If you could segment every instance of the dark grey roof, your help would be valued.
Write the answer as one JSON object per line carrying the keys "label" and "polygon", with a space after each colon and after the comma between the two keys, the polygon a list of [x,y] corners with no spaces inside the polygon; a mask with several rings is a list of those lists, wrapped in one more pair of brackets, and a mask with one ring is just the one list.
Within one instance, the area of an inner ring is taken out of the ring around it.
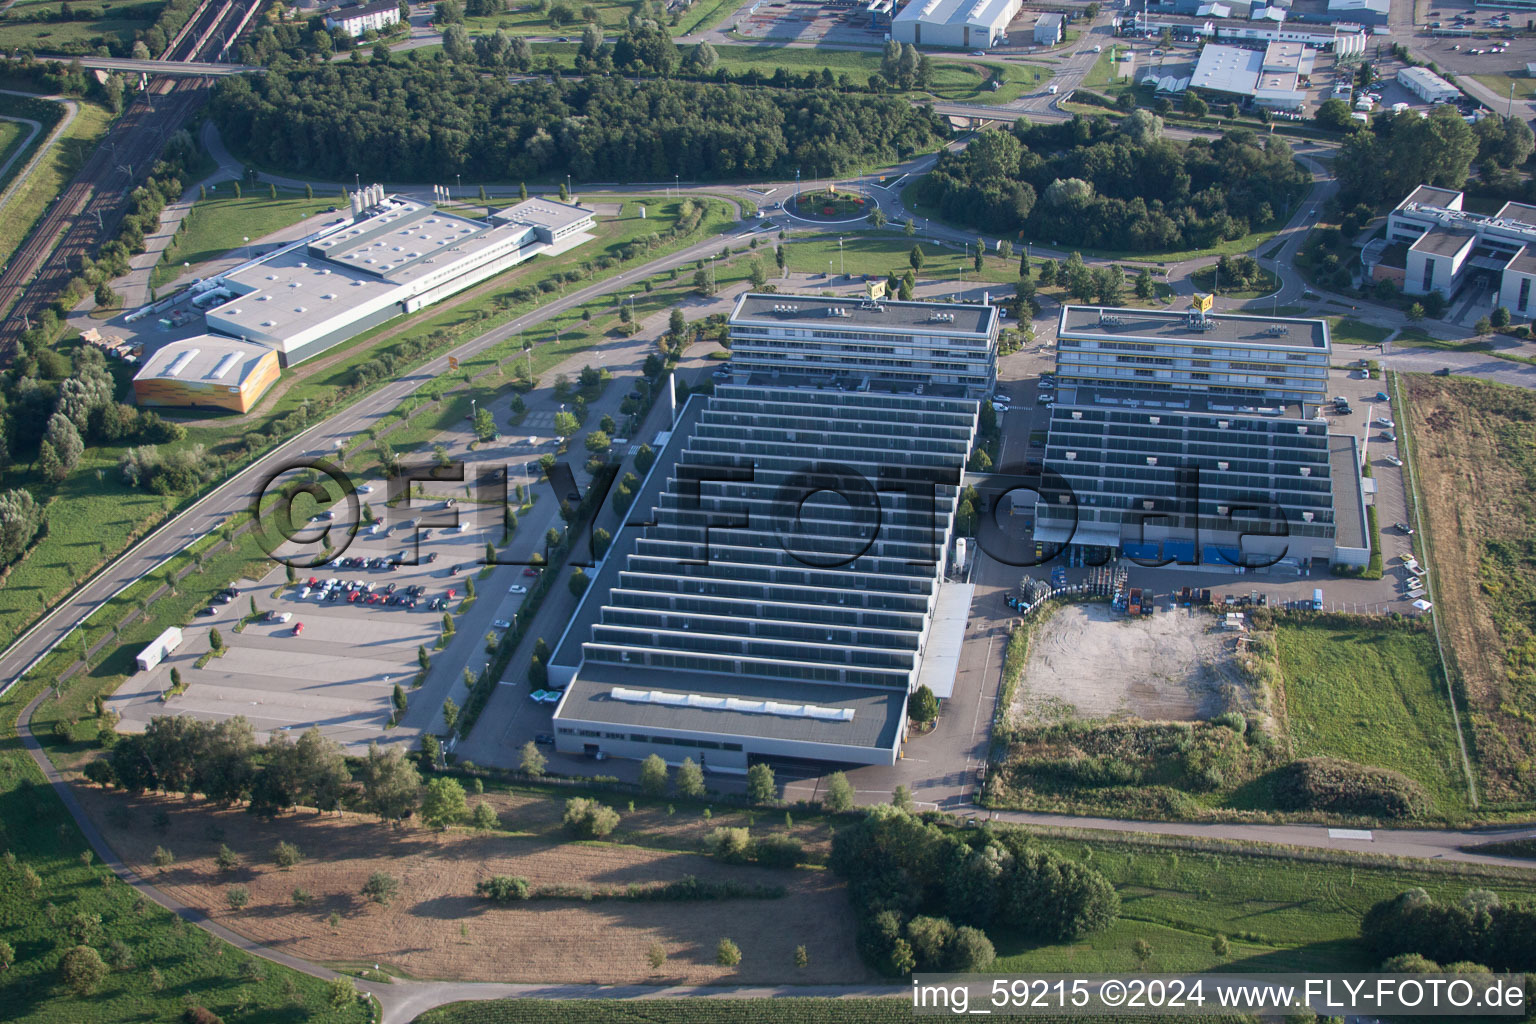
{"label": "dark grey roof", "polygon": [[1527,245],[1512,257],[1507,265],[1506,269],[1529,275],[1536,275],[1536,253],[1531,246]]}
{"label": "dark grey roof", "polygon": [[1365,548],[1367,544],[1359,481],[1360,471],[1357,445],[1354,435],[1330,434],[1329,439],[1330,478],[1332,485],[1336,546],[1346,548]]}
{"label": "dark grey roof", "polygon": [[1439,227],[1434,227],[1429,230],[1410,247],[1412,251],[1425,252],[1442,256],[1453,256],[1471,245],[1476,236],[1472,231]]}
{"label": "dark grey roof", "polygon": [[328,13],[335,20],[344,20],[379,13],[398,8],[398,0],[375,0],[375,2],[335,8]]}
{"label": "dark grey roof", "polygon": [[[758,737],[859,747],[891,749],[895,744],[905,709],[906,691],[813,683],[771,682],[710,674],[683,673],[588,662],[570,685],[556,719],[562,723],[591,722],[627,728],[680,731],[715,736]],[[637,702],[612,697],[613,688],[760,701],[769,700],[785,704],[852,709],[852,718],[840,720]]]}
{"label": "dark grey roof", "polygon": [[[846,324],[864,329],[926,330],[950,334],[972,334],[986,338],[998,314],[997,307],[962,303],[880,301],[872,302],[859,298],[846,299],[799,295],[747,293],[740,298],[731,316],[733,323],[744,320],[783,324],[788,322],[809,321],[824,328],[830,324]],[[947,321],[937,317],[953,317]]]}
{"label": "dark grey roof", "polygon": [[1114,388],[1098,389],[1084,385],[1072,386],[1062,385],[1052,412],[1052,418],[1060,417],[1062,409],[1095,407],[1151,413],[1168,412],[1174,414],[1213,414],[1231,418],[1302,419],[1305,415],[1303,403],[1276,399],[1253,401],[1230,395],[1215,395],[1168,387],[1161,388],[1142,386],[1134,390]]}
{"label": "dark grey roof", "polygon": [[1241,344],[1329,349],[1328,325],[1321,319],[1281,318],[1215,312],[1208,317],[1210,329],[1197,329],[1191,326],[1190,318],[1183,312],[1069,305],[1063,307],[1058,332],[1060,337],[1127,339],[1205,344]]}

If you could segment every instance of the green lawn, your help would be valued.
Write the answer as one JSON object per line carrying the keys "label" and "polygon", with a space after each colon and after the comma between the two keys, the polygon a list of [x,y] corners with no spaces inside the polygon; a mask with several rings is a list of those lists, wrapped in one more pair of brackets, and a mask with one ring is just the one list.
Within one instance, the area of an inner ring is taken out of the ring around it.
{"label": "green lawn", "polygon": [[1398,771],[1420,782],[1433,801],[1433,812],[1455,818],[1466,809],[1467,793],[1446,689],[1432,633],[1392,629],[1354,629],[1320,625],[1286,624],[1277,629],[1277,646],[1285,684],[1289,734],[1298,757],[1331,756]]}
{"label": "green lawn", "polygon": [[737,9],[740,5],[740,0],[694,0],[693,4],[682,16],[677,25],[670,29],[674,36],[692,35],[714,27]]}
{"label": "green lawn", "polygon": [[[277,200],[272,199],[266,185],[247,189],[242,197],[235,198],[231,182],[223,182],[209,189],[208,197],[195,203],[175,238],[152,273],[151,284],[157,288],[185,273],[195,273],[200,264],[242,246],[244,237],[256,240],[341,203],[340,197],[320,195],[308,200],[301,192],[279,191]],[[191,263],[191,269],[184,268],[183,263]]]}
{"label": "green lawn", "polygon": [[[658,1024],[758,1024],[769,1016],[778,1024],[906,1024],[914,1019],[911,994],[900,987],[892,998],[811,998],[776,995],[769,1012],[761,1000],[724,999],[564,1000],[523,999],[456,1003],[430,1010],[417,1018],[415,1024]],[[1030,1014],[1028,1019],[1037,1024],[1105,1024],[1116,1019],[1079,1015],[1068,1017]],[[1212,1024],[1237,1024],[1239,1019],[1212,1015],[1201,1019]],[[1142,1017],[1149,1024],[1164,1024],[1174,1018]]]}
{"label": "green lawn", "polygon": [[66,21],[45,20],[44,14],[59,12],[62,3],[32,4],[16,4],[9,12],[12,16],[0,21],[0,48],[8,52],[25,49],[43,53],[85,54],[103,45],[127,46],[139,34],[153,25],[163,5],[155,0],[98,0],[92,3],[74,5],[77,12],[75,19]]}
{"label": "green lawn", "polygon": [[[1200,971],[1221,968],[1261,971],[1345,971],[1374,969],[1376,961],[1357,942],[1360,919],[1373,903],[1418,886],[1441,899],[1456,900],[1470,888],[1486,884],[1507,897],[1531,891],[1536,883],[1515,874],[1481,880],[1470,868],[1467,873],[1415,871],[1332,855],[1285,857],[1278,848],[1268,848],[1272,856],[1191,847],[1195,844],[1044,838],[1041,843],[1068,857],[1088,863],[1114,883],[1122,898],[1121,919],[1111,928],[1068,944],[1034,946],[996,931],[991,934],[1000,957],[988,970],[998,972],[1127,972],[1135,966],[1130,945],[1142,937],[1154,948],[1149,971]],[[1212,938],[1219,933],[1231,940],[1232,954],[1223,960],[1211,951]]]}
{"label": "green lawn", "polygon": [[1329,318],[1332,339],[1335,344],[1347,344],[1378,345],[1393,333],[1391,328],[1367,323],[1352,317]]}
{"label": "green lawn", "polygon": [[[1278,286],[1278,280],[1274,272],[1266,268],[1261,268],[1259,280],[1250,287],[1234,290],[1226,285],[1222,285],[1219,294],[1224,297],[1241,300],[1252,299],[1272,294]],[[1208,292],[1217,284],[1215,266],[1211,265],[1197,271],[1191,275],[1191,281],[1197,290]]]}
{"label": "green lawn", "polygon": [[[958,247],[936,245],[920,235],[908,238],[899,230],[886,229],[881,231],[864,230],[842,236],[841,262],[848,275],[887,275],[893,272],[900,276],[910,269],[909,255],[914,245],[921,244],[925,257],[923,268],[915,273],[919,282],[941,280],[959,282],[962,267],[967,282],[975,281],[974,262],[975,242],[971,243],[971,256],[966,258]],[[789,270],[800,273],[825,274],[830,261],[832,274],[839,274],[839,245],[837,237],[818,236],[790,237],[785,250]],[[1014,283],[1018,276],[1018,257],[1017,253],[1005,260],[993,254],[985,259],[981,279],[997,283]],[[767,256],[771,278],[775,276],[771,248]]]}
{"label": "green lawn", "polygon": [[0,215],[0,260],[5,260],[17,249],[47,206],[82,165],[106,131],[111,117],[104,109],[92,103],[82,103],[77,115],[52,148],[38,163],[32,174],[14,193]]}
{"label": "green lawn", "polygon": [[4,165],[15,151],[20,148],[23,142],[31,132],[31,126],[11,121],[0,120],[0,165]]}
{"label": "green lawn", "polygon": [[[576,8],[579,20],[557,28],[551,25],[547,13],[537,13],[530,4],[517,4],[516,9],[497,14],[465,18],[465,24],[471,33],[488,33],[500,28],[512,35],[566,36],[578,40],[582,36],[583,24],[579,19],[580,6]],[[622,31],[634,9],[632,4],[603,2],[599,0],[590,4],[596,11],[601,25],[610,33]]]}
{"label": "green lawn", "polygon": [[1536,97],[1536,79],[1523,72],[1513,72],[1506,74],[1480,74],[1472,76],[1478,82],[1491,90],[1499,97],[1508,98],[1512,84],[1515,98],[1521,100],[1530,100]]}

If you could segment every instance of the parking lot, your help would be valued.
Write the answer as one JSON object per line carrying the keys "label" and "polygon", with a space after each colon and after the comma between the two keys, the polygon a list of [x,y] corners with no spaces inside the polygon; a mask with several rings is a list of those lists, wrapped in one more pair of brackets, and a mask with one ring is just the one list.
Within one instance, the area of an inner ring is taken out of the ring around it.
{"label": "parking lot", "polygon": [[[411,743],[440,719],[440,677],[453,684],[473,645],[479,645],[495,621],[509,621],[524,596],[508,588],[527,589],[520,566],[506,566],[481,574],[486,540],[500,540],[499,520],[493,527],[488,511],[469,508],[464,531],[435,529],[421,541],[419,564],[411,565],[409,528],[371,534],[361,531],[335,564],[299,573],[298,583],[288,588],[282,568],[257,581],[237,581],[238,596],[185,626],[182,646],[154,669],[133,675],[109,702],[129,731],[142,730],[152,716],[182,713],[209,720],[245,715],[260,736],[273,731],[300,730],[316,725],[355,752],[370,743]],[[409,692],[421,669],[417,651],[424,646],[432,656],[434,684],[414,692],[432,696],[413,700],[403,722],[391,729],[393,686],[400,684]],[[461,610],[472,579],[478,595],[471,608],[456,616],[455,639],[444,651],[434,649],[442,632],[443,614]],[[199,669],[195,663],[209,648],[209,630],[218,628],[226,652]],[[179,670],[185,690],[162,701],[173,668]],[[250,613],[253,600],[258,618],[236,633],[236,625]],[[419,519],[422,511],[413,508],[398,519]],[[446,512],[437,501],[426,503],[437,516]],[[374,482],[375,496],[382,496],[382,482]],[[292,552],[298,545],[285,545],[279,553]],[[406,565],[387,562],[398,555]]]}

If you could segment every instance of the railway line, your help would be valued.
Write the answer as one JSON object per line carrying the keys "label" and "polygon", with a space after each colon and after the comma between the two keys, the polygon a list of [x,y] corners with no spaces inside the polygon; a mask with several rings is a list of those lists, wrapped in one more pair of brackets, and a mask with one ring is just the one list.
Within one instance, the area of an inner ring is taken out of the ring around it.
{"label": "railway line", "polygon": [[[164,144],[207,100],[213,77],[164,78],[152,78],[111,128],[0,272],[0,338],[13,339],[34,324],[77,272],[83,257],[92,256],[116,234],[126,212],[128,195],[148,174]],[[206,0],[170,42],[160,59],[184,61],[217,61],[230,49],[260,5],[261,0]]]}

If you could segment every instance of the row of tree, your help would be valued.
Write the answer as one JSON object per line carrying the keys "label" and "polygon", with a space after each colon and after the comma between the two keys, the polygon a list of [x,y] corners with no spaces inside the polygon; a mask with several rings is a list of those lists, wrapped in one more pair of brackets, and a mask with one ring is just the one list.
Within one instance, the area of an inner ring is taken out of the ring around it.
{"label": "row of tree", "polygon": [[943,152],[934,170],[915,186],[918,202],[937,208],[943,217],[1002,234],[1013,234],[1054,244],[1151,251],[1208,246],[1274,223],[1302,193],[1310,179],[1284,141],[1237,129],[1214,141],[1199,139],[1180,144],[1162,137],[1162,120],[1146,110],[1136,110],[1116,125],[1106,117],[1073,119],[1062,124],[1034,124],[1021,120],[1009,131],[983,131],[963,152]]}
{"label": "row of tree", "polygon": [[247,156],[263,163],[323,176],[344,176],[359,166],[389,180],[439,180],[454,173],[485,180],[515,180],[557,172],[585,180],[657,180],[677,175],[700,178],[833,174],[858,165],[889,163],[935,147],[950,131],[941,117],[894,98],[816,92],[752,91],[706,83],[609,79],[549,83],[486,78],[474,70],[450,63],[426,62],[407,66],[331,65],[316,69],[276,69],[261,77],[229,77],[220,83],[211,109],[225,138],[245,140]]}
{"label": "row of tree", "polygon": [[1470,890],[1457,903],[1443,904],[1419,887],[1373,905],[1361,922],[1361,938],[1382,958],[1415,953],[1446,965],[1468,961],[1502,971],[1536,971],[1536,907],[1528,903],[1505,903],[1496,893],[1484,889]]}

